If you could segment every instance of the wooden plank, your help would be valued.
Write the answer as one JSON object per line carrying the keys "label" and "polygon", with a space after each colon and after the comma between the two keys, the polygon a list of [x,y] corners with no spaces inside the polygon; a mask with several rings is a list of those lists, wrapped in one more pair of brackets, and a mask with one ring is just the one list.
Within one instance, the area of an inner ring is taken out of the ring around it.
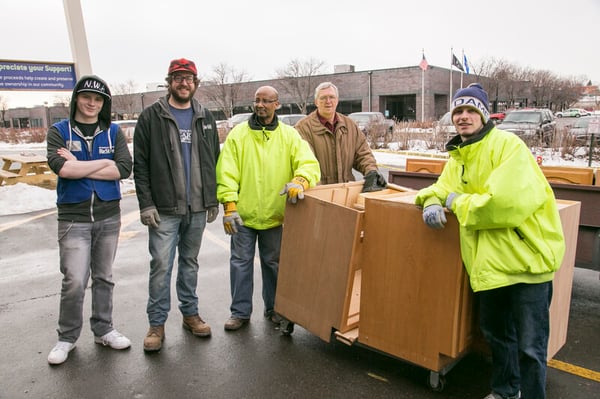
{"label": "wooden plank", "polygon": [[565,237],[566,251],[560,268],[556,273],[553,282],[553,295],[550,310],[550,332],[548,346],[548,359],[553,358],[556,353],[563,347],[566,342],[570,308],[573,277],[578,237],[578,224],[581,205],[579,202],[561,200],[557,200],[563,231]]}
{"label": "wooden plank", "polygon": [[1,170],[0,168],[0,177],[7,178],[14,178],[19,176],[18,174],[7,170]]}

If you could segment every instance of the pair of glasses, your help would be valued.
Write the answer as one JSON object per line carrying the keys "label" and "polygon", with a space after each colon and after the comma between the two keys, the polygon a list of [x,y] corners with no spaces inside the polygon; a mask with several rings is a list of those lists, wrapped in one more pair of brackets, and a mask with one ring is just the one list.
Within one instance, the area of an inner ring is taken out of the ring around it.
{"label": "pair of glasses", "polygon": [[320,96],[322,97],[318,97],[318,101],[323,102],[332,101],[332,102],[336,100],[336,97],[334,96]]}
{"label": "pair of glasses", "polygon": [[175,83],[180,83],[185,80],[188,83],[193,83],[194,81],[194,76],[190,75],[185,76],[181,75],[178,75],[173,77],[173,81],[177,82]]}
{"label": "pair of glasses", "polygon": [[259,99],[255,99],[253,103],[256,105],[260,104],[261,103],[267,105],[271,104],[278,101],[279,100],[275,100]]}

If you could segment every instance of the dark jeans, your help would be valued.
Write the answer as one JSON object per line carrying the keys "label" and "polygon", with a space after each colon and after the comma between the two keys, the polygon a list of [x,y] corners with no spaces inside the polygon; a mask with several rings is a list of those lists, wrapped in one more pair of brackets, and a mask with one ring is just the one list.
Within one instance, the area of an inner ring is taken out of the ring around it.
{"label": "dark jeans", "polygon": [[249,319],[253,310],[252,301],[253,294],[254,262],[255,251],[257,240],[261,267],[262,283],[262,296],[264,304],[264,314],[266,315],[274,309],[282,233],[282,226],[264,230],[257,230],[240,225],[237,233],[231,236],[230,278],[232,302],[230,307],[231,315],[238,318]]}
{"label": "dark jeans", "polygon": [[493,392],[504,397],[516,396],[520,389],[523,399],[545,399],[547,348],[549,333],[549,307],[552,296],[552,282],[538,284],[519,284],[477,293],[480,301],[480,328],[491,349],[492,355],[492,366],[491,387]]}

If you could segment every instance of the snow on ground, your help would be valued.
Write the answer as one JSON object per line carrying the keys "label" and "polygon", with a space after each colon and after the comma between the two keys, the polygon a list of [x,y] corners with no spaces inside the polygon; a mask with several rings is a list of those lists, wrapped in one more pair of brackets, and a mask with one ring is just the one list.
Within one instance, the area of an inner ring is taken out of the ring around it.
{"label": "snow on ground", "polygon": [[[13,185],[6,185],[0,186],[0,216],[19,214],[56,208],[56,190],[50,190],[22,183]],[[396,152],[385,150],[373,151],[378,164],[389,167],[404,168],[406,163],[406,157],[412,157],[429,158],[433,157],[440,158],[447,158],[447,153],[433,152],[416,148],[412,151]],[[533,154],[537,156],[542,156],[544,165],[579,166],[588,166],[587,160],[583,157],[567,160],[560,158],[557,153],[546,152]],[[45,143],[12,145],[0,142],[0,153],[27,151],[45,154]],[[127,179],[121,182],[121,194],[131,193],[135,190],[133,180]],[[596,161],[592,163],[592,167],[600,167],[600,163]]]}

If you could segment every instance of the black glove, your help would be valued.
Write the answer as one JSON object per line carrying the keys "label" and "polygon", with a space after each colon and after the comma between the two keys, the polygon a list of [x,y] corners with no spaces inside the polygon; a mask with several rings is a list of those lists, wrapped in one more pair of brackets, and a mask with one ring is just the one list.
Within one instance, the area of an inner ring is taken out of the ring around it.
{"label": "black glove", "polygon": [[382,190],[386,188],[387,184],[384,177],[380,174],[378,170],[372,170],[365,175],[364,182],[362,192],[371,192],[378,191]]}
{"label": "black glove", "polygon": [[210,223],[214,222],[216,219],[218,215],[219,210],[218,207],[209,207],[207,211],[207,222]]}

